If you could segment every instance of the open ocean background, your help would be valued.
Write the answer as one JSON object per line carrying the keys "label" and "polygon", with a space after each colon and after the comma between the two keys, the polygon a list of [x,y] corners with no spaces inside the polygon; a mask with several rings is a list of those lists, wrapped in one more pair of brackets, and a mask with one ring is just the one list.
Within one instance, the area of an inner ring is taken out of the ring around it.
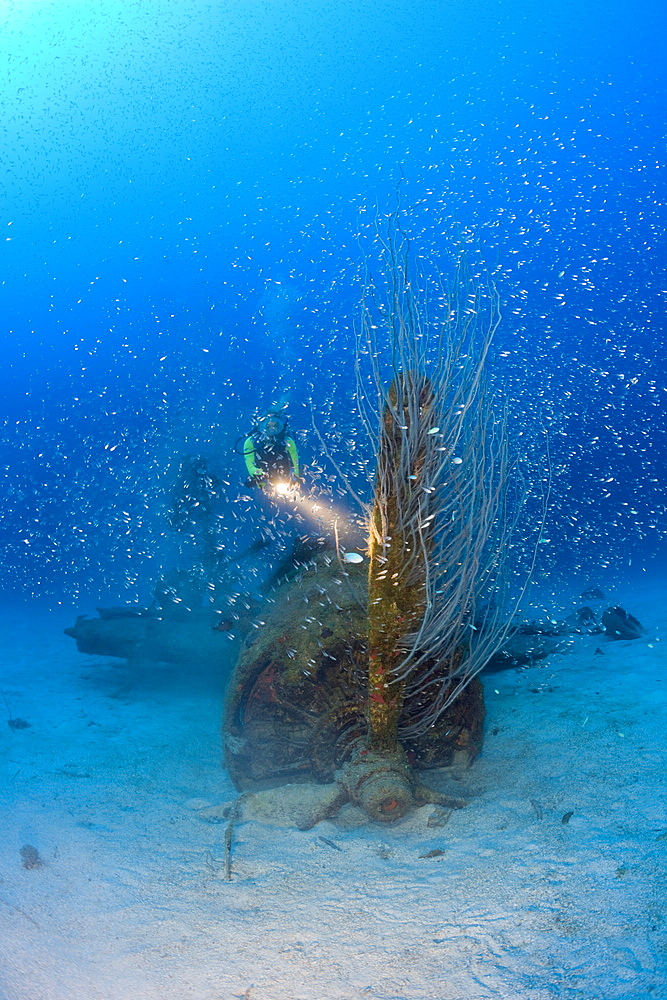
{"label": "open ocean background", "polygon": [[145,599],[170,548],[164,513],[177,464],[185,453],[201,454],[229,485],[220,514],[231,552],[241,536],[251,537],[262,514],[236,503],[246,472],[233,444],[257,411],[287,393],[305,464],[320,465],[321,449],[311,431],[310,398],[325,425],[346,419],[353,404],[353,327],[359,312],[359,277],[374,221],[396,207],[398,186],[413,246],[447,273],[452,248],[463,231],[500,288],[503,318],[493,365],[526,429],[548,426],[555,486],[542,571],[545,580],[562,568],[592,581],[655,566],[665,537],[665,236],[664,169],[666,11],[662,3],[451,2],[447,0],[260,2],[26,0],[0,4],[1,226],[0,328],[2,341],[1,536],[4,581],[10,593],[68,603],[79,598]]}

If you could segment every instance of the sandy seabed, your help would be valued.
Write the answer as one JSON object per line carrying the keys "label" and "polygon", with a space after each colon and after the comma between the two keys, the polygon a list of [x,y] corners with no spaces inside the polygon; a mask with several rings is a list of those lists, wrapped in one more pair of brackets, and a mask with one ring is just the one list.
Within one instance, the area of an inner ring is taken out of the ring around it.
{"label": "sandy seabed", "polygon": [[434,808],[426,806],[393,827],[366,824],[352,807],[307,832],[242,820],[235,828],[230,882],[224,876],[224,826],[202,822],[198,809],[236,796],[221,763],[220,718],[224,677],[159,664],[134,679],[123,662],[82,656],[61,631],[74,617],[13,604],[3,613],[4,646],[0,676],[12,719],[31,723],[23,729],[1,722],[2,766],[0,865],[0,997],[4,1000],[426,1000],[576,1000],[667,998],[667,804],[665,792],[667,680],[667,598],[664,581],[610,595],[646,624],[647,636],[631,642],[605,642],[596,637],[577,637],[567,651],[553,655],[540,666],[486,676],[487,728],[484,753],[459,780],[443,777],[439,786],[470,801],[441,828],[427,825]]}

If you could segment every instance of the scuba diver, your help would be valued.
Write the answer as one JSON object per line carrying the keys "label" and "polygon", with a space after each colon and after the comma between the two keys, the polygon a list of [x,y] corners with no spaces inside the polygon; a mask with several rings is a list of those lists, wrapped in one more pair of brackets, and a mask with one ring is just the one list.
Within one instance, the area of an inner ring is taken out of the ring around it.
{"label": "scuba diver", "polygon": [[168,516],[170,527],[178,533],[183,541],[192,547],[198,561],[207,573],[211,572],[219,560],[221,551],[218,536],[218,508],[221,482],[218,477],[209,471],[206,459],[198,455],[186,455],[181,462],[177,480],[172,491],[171,504]]}
{"label": "scuba diver", "polygon": [[293,438],[287,434],[288,426],[287,416],[277,410],[270,410],[256,421],[250,434],[244,439],[242,452],[249,475],[246,485],[264,489],[271,487],[278,492],[284,492],[300,478],[300,463],[296,444]]}

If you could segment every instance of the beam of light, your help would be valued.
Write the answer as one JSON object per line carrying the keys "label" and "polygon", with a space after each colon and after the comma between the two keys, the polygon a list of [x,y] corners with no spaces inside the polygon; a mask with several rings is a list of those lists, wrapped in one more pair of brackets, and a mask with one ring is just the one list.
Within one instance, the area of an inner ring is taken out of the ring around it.
{"label": "beam of light", "polygon": [[315,499],[302,493],[297,484],[284,481],[278,481],[272,485],[270,494],[274,501],[284,504],[294,504],[294,512],[321,532],[333,535],[346,548],[354,547],[364,550],[366,546],[367,531],[364,525],[348,511],[336,505],[328,498]]}

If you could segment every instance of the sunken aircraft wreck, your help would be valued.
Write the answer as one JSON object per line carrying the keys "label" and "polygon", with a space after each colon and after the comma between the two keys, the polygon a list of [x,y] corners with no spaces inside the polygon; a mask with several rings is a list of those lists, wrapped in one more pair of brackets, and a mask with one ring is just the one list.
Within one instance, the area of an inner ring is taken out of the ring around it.
{"label": "sunken aircraft wreck", "polygon": [[[422,777],[431,769],[470,764],[482,746],[484,710],[481,670],[533,662],[555,650],[573,631],[607,630],[611,639],[625,637],[642,626],[620,609],[608,609],[600,625],[591,609],[581,609],[576,619],[559,627],[517,623],[497,599],[519,553],[511,534],[512,462],[503,423],[484,387],[484,364],[500,315],[494,285],[479,287],[462,268],[458,273],[430,347],[396,228],[384,243],[392,284],[383,306],[374,294],[362,311],[361,355],[370,365],[369,378],[359,380],[358,393],[376,458],[372,501],[365,505],[367,541],[355,551],[303,539],[268,587],[261,608],[237,594],[226,608],[202,607],[201,591],[187,595],[188,577],[158,585],[153,607],[100,609],[98,619],[79,618],[69,632],[82,652],[125,657],[132,661],[222,662],[221,645],[236,637],[241,648],[227,688],[222,737],[228,770],[246,805],[290,803],[296,825],[307,828],[351,801],[375,821],[392,822],[428,801],[451,809],[465,804],[433,790]],[[207,504],[179,509],[187,524],[195,518],[212,560],[214,541],[205,521]],[[195,461],[183,475],[207,490],[209,481]],[[389,374],[380,368],[379,329],[389,345]]]}

